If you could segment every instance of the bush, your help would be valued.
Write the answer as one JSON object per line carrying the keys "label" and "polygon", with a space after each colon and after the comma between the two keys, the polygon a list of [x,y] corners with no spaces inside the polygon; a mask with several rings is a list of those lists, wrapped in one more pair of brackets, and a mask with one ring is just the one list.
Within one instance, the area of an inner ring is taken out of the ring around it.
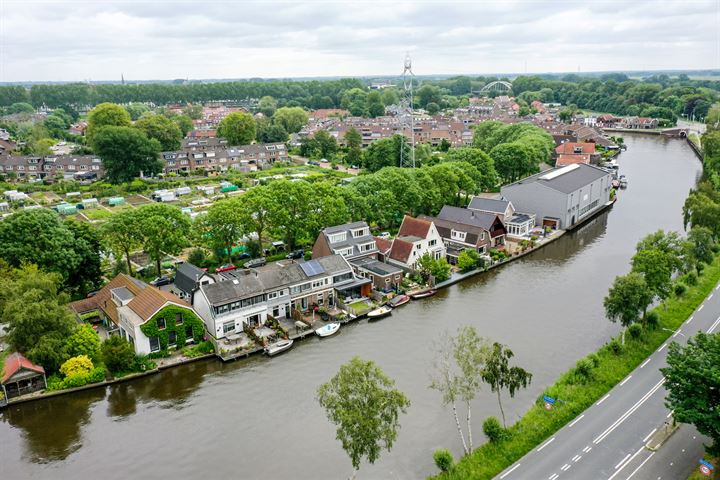
{"label": "bush", "polygon": [[472,249],[466,249],[459,254],[457,262],[457,266],[463,271],[469,271],[475,269],[478,265],[480,259],[479,255],[476,250]]}
{"label": "bush", "polygon": [[615,338],[608,343],[608,348],[613,354],[618,355],[623,352],[623,345]]}
{"label": "bush", "polygon": [[103,361],[109,370],[113,373],[132,370],[135,362],[135,353],[132,345],[124,339],[118,335],[112,335],[102,343],[101,349]]}
{"label": "bush", "polygon": [[600,359],[597,353],[592,353],[587,356],[587,359],[591,361],[593,365],[594,368],[598,366],[600,363]]}
{"label": "bush", "polygon": [[100,338],[90,324],[80,324],[75,330],[71,336],[66,339],[66,350],[68,355],[72,357],[82,356],[86,356],[95,361],[99,360],[100,348]]}
{"label": "bush", "polygon": [[60,371],[66,378],[84,376],[90,373],[94,367],[90,358],[86,355],[80,355],[71,358],[64,362],[60,368]]}
{"label": "bush", "polygon": [[450,470],[454,463],[454,459],[450,451],[446,449],[439,449],[434,452],[433,457],[436,465],[442,472],[446,472]]}
{"label": "bush", "polygon": [[687,288],[685,284],[681,282],[677,282],[674,287],[674,292],[677,297],[681,296],[686,292]]}
{"label": "bush", "polygon": [[659,323],[659,319],[658,315],[655,311],[651,311],[646,315],[645,320],[646,325],[651,329],[655,329],[658,325]]}
{"label": "bush", "polygon": [[188,262],[193,265],[200,267],[204,267],[206,262],[206,255],[205,251],[201,248],[194,248],[190,253],[188,257]]}
{"label": "bush", "polygon": [[574,371],[576,378],[582,383],[593,378],[593,370],[595,366],[592,360],[588,358],[583,358],[577,361]]}
{"label": "bush", "polygon": [[497,418],[491,416],[486,419],[483,423],[483,431],[488,438],[490,442],[498,442],[502,440],[507,437],[507,432],[502,426]]}
{"label": "bush", "polygon": [[628,329],[628,332],[631,338],[635,339],[639,339],[641,337],[642,333],[642,326],[636,323],[631,325]]}
{"label": "bush", "polygon": [[698,280],[697,274],[694,272],[688,272],[683,278],[684,283],[688,285],[693,286],[697,284]]}

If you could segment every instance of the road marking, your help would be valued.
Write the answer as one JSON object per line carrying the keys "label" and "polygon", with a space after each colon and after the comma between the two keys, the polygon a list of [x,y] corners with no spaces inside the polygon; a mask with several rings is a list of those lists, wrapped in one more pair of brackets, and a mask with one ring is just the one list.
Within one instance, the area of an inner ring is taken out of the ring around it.
{"label": "road marking", "polygon": [[681,332],[682,329],[678,329],[674,335],[673,334],[673,338],[677,337]]}
{"label": "road marking", "polygon": [[[632,462],[637,455],[645,449],[644,445],[638,449],[626,462],[624,462],[620,468],[616,467],[616,472],[607,480],[611,480],[623,470],[626,466]],[[625,458],[630,457],[629,453]]]}
{"label": "road marking", "polygon": [[662,351],[667,345],[667,343],[665,343],[656,351],[658,352]]}
{"label": "road marking", "polygon": [[698,308],[697,312],[699,312],[704,308],[704,304],[703,304]]}
{"label": "road marking", "polygon": [[642,368],[648,364],[651,360],[651,358],[649,358],[644,362],[642,362],[644,363],[640,365],[640,368]]}
{"label": "road marking", "polygon": [[632,455],[629,453],[614,467],[616,471],[620,466],[624,464],[624,462]]}
{"label": "road marking", "polygon": [[620,417],[603,432],[599,436],[594,439],[593,443],[598,444],[611,433],[622,423],[662,386],[666,379],[663,378],[629,409]]}
{"label": "road marking", "polygon": [[669,418],[672,414],[673,416],[674,411],[673,409],[666,417],[667,418]]}
{"label": "road marking", "polygon": [[629,376],[618,385],[622,386],[628,381],[632,378],[632,375]]}
{"label": "road marking", "polygon": [[575,455],[577,456],[573,457],[573,462],[575,462],[575,463],[579,461],[582,457],[581,455]]}
{"label": "road marking", "polygon": [[687,320],[686,324],[687,324],[691,323],[694,318],[694,315],[692,316]]}
{"label": "road marking", "polygon": [[554,480],[558,478],[560,476],[556,473],[555,473],[549,477],[548,480]]}
{"label": "road marking", "polygon": [[712,333],[713,330],[717,327],[720,322],[720,317],[718,317],[718,318],[713,324],[707,331],[707,333]]}
{"label": "road marking", "polygon": [[716,286],[715,290],[718,291],[716,290],[720,289],[720,284],[717,286]]}
{"label": "road marking", "polygon": [[545,447],[551,443],[555,440],[555,437],[553,437],[536,450],[538,452],[545,448]]}
{"label": "road marking", "polygon": [[560,469],[563,471],[567,471],[571,466],[570,464],[566,464]]}
{"label": "road marking", "polygon": [[648,441],[648,440],[657,430],[657,428],[655,428],[642,440],[644,443]]}
{"label": "road marking", "polygon": [[707,300],[713,299],[712,298],[714,294],[715,293],[711,293],[708,297]]}
{"label": "road marking", "polygon": [[504,478],[520,466],[521,464],[518,463],[512,468],[500,476],[499,478],[502,479]]}
{"label": "road marking", "polygon": [[585,414],[582,414],[581,416],[577,418],[570,424],[569,423],[569,427],[571,427],[575,424],[585,416]]}
{"label": "road marking", "polygon": [[588,453],[592,450],[592,447],[588,446],[586,446],[583,450],[583,452]]}
{"label": "road marking", "polygon": [[608,398],[610,397],[610,394],[608,394],[606,395],[596,403],[596,405],[600,405],[602,403]]}
{"label": "road marking", "polygon": [[644,465],[655,453],[656,452],[652,452],[627,478],[626,480],[630,480],[634,475],[635,473],[641,469]]}

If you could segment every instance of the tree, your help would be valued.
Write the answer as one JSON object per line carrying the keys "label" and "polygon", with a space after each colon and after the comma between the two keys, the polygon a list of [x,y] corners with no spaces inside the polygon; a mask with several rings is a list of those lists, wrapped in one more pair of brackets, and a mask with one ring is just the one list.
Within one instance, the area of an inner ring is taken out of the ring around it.
{"label": "tree", "polygon": [[35,108],[31,104],[24,102],[17,102],[9,106],[7,110],[9,114],[26,113],[31,113],[35,112]]}
{"label": "tree", "polygon": [[97,289],[100,285],[102,281],[101,254],[102,248],[100,231],[90,224],[70,218],[64,222],[75,238],[74,248],[79,257],[79,264],[75,270],[68,272],[68,275],[66,284],[75,296],[80,296],[84,297],[88,293]]}
{"label": "tree", "polygon": [[232,247],[237,244],[245,232],[245,218],[243,214],[243,208],[244,198],[235,197],[214,202],[208,210],[207,214],[201,218],[199,224],[203,232],[203,236],[207,239],[211,247],[217,252],[223,252],[227,257],[229,263],[232,258]]}
{"label": "tree", "polygon": [[161,145],[157,140],[148,138],[142,131],[129,127],[112,127],[108,126],[101,129],[93,138],[93,149],[100,156],[108,180],[113,183],[118,183],[130,181],[142,174],[153,175],[162,171],[162,163],[157,159],[161,149]]}
{"label": "tree", "polygon": [[124,107],[130,115],[132,121],[138,120],[142,116],[147,113],[150,112],[150,108],[146,105],[141,103],[131,103]]}
{"label": "tree", "polygon": [[177,125],[180,130],[183,137],[187,136],[188,132],[192,131],[194,126],[192,119],[186,115],[176,115],[170,119]]}
{"label": "tree", "polygon": [[656,248],[652,248],[639,251],[632,257],[632,271],[642,274],[648,289],[654,296],[660,299],[665,299],[670,294],[672,285],[672,276],[673,270],[671,266],[668,262],[668,257],[660,250]]}
{"label": "tree", "polygon": [[179,149],[181,144],[181,139],[183,138],[183,134],[178,124],[162,115],[152,114],[145,114],[140,119],[135,122],[134,127],[143,132],[148,138],[157,140],[160,144],[162,151],[171,151]]}
{"label": "tree", "polygon": [[269,96],[263,96],[259,101],[257,107],[258,111],[262,113],[268,118],[272,117],[276,110],[278,106],[277,101],[273,97]]}
{"label": "tree", "polygon": [[119,105],[112,103],[101,103],[92,109],[88,114],[88,126],[86,132],[86,137],[89,144],[93,145],[96,134],[104,127],[112,126],[117,127],[129,127],[131,124],[131,116],[125,108]]}
{"label": "tree", "polygon": [[221,120],[216,131],[218,136],[226,139],[230,145],[244,145],[249,144],[256,138],[256,121],[250,114],[242,112],[234,112]]}
{"label": "tree", "polygon": [[142,239],[142,234],[139,230],[138,225],[137,210],[133,209],[128,209],[112,215],[108,220],[101,228],[101,233],[104,240],[109,249],[116,254],[116,257],[124,254],[127,265],[127,270],[129,275],[133,275],[132,265],[130,256],[131,252],[140,247]]}
{"label": "tree", "polygon": [[273,198],[272,209],[268,212],[270,221],[277,233],[281,235],[290,249],[294,249],[296,245],[308,243],[311,239],[310,228],[314,221],[310,205],[313,194],[313,189],[306,181],[294,182],[280,180],[272,182],[269,186],[268,194]]}
{"label": "tree", "polygon": [[328,419],[337,426],[336,437],[350,458],[353,468],[353,479],[359,468],[364,458],[372,464],[378,459],[383,449],[391,449],[398,435],[400,414],[406,412],[411,403],[404,394],[394,387],[395,382],[384,374],[382,370],[373,362],[354,357],[349,363],[342,365],[336,375],[317,389],[317,400],[325,410]]}
{"label": "tree", "polygon": [[52,371],[56,370],[65,359],[64,340],[73,333],[76,323],[70,311],[67,307],[68,296],[60,291],[61,276],[56,273],[41,272],[36,265],[24,264],[21,268],[3,273],[4,292],[0,302],[0,323],[7,324],[7,340],[14,349],[27,354],[29,358]]}
{"label": "tree", "polygon": [[[34,209],[15,212],[0,223],[0,258],[6,260],[11,266],[19,267],[25,262],[35,262],[46,271],[55,272],[61,275],[66,286],[74,291],[82,293],[99,281],[99,268],[97,268],[99,260],[99,250],[92,240],[88,241],[93,232],[68,222],[63,222],[55,212],[47,209]],[[84,268],[91,268],[91,271],[79,271]]]}
{"label": "tree", "polygon": [[509,367],[509,361],[514,355],[512,351],[506,346],[496,342],[492,346],[491,352],[486,360],[485,366],[482,371],[482,378],[484,382],[488,384],[493,392],[496,392],[503,422],[503,427],[507,429],[505,416],[501,401],[501,390],[506,389],[513,399],[515,392],[521,388],[527,388],[532,379],[532,374],[518,366]]}
{"label": "tree", "polygon": [[714,443],[706,449],[713,455],[720,455],[720,401],[718,394],[720,383],[719,367],[720,363],[720,335],[700,333],[689,339],[686,347],[674,342],[669,345],[667,360],[668,366],[660,369],[666,380],[665,387],[668,391],[666,406],[674,411],[674,417],[677,421],[694,425],[700,433],[711,438]]}
{"label": "tree", "polygon": [[345,134],[344,139],[347,149],[347,156],[346,154],[347,163],[351,165],[357,165],[361,163],[362,159],[362,152],[361,148],[362,144],[362,135],[352,126]]}
{"label": "tree", "polygon": [[243,196],[242,211],[244,227],[247,232],[256,232],[261,251],[262,245],[263,235],[269,227],[271,223],[271,219],[275,217],[278,206],[268,186],[260,185],[249,190]]}
{"label": "tree", "polygon": [[642,316],[652,301],[653,295],[648,286],[642,274],[636,272],[632,272],[624,276],[617,276],[603,301],[606,315],[610,320],[614,322],[619,320],[623,327],[622,336],[622,342],[624,345],[625,335],[625,329],[639,320],[641,313]]}
{"label": "tree", "polygon": [[287,142],[289,136],[288,133],[282,125],[272,123],[265,118],[264,121],[257,121],[257,132],[256,136],[258,142],[266,143]]}
{"label": "tree", "polygon": [[86,356],[95,361],[100,360],[100,339],[98,333],[88,324],[81,324],[75,328],[74,332],[66,339],[65,350],[70,357],[74,357],[82,355]]}
{"label": "tree", "polygon": [[[437,347],[434,363],[434,371],[430,388],[439,391],[442,395],[444,405],[451,405],[457,429],[460,436],[465,454],[471,453],[473,448],[473,441],[471,423],[471,404],[482,385],[482,373],[490,353],[490,342],[478,335],[474,327],[466,326],[459,329],[456,337],[443,336]],[[466,425],[468,442],[466,442],[458,416],[456,404],[457,400],[462,400],[466,407]]]}
{"label": "tree", "polygon": [[308,121],[308,115],[306,111],[299,107],[283,107],[276,110],[272,118],[274,123],[280,125],[289,133],[298,133]]}
{"label": "tree", "polygon": [[363,155],[363,166],[371,172],[375,172],[385,167],[389,166],[396,167],[400,166],[400,154],[401,148],[404,148],[409,156],[409,149],[408,142],[400,135],[395,135],[392,137],[373,141],[365,151]]}
{"label": "tree", "polygon": [[479,255],[477,251],[473,249],[465,249],[458,255],[457,265],[461,270],[465,271],[469,271],[474,269],[478,266],[480,259]]}
{"label": "tree", "polygon": [[434,102],[431,102],[427,104],[426,108],[429,115],[436,115],[440,110],[440,108],[438,104]]}
{"label": "tree", "polygon": [[426,108],[431,103],[440,104],[442,100],[442,95],[439,87],[429,84],[425,84],[417,90],[417,103],[419,107]]}
{"label": "tree", "polygon": [[55,115],[54,114],[49,116],[45,119],[43,123],[45,127],[51,135],[55,138],[63,138],[66,136],[69,125],[61,116]]}
{"label": "tree", "polygon": [[445,157],[445,161],[463,161],[472,165],[477,169],[481,176],[481,180],[478,186],[482,191],[489,191],[496,187],[498,183],[498,177],[493,159],[479,148],[466,147],[462,148],[453,148],[449,149]]}
{"label": "tree", "polygon": [[450,278],[451,268],[446,259],[445,258],[435,259],[433,257],[430,253],[426,253],[417,260],[417,268],[424,280],[428,281],[431,276],[434,278],[435,282],[441,282]]}
{"label": "tree", "polygon": [[182,114],[189,117],[193,120],[198,120],[203,118],[203,109],[202,105],[198,104],[189,104],[182,110]]}
{"label": "tree", "polygon": [[538,172],[538,167],[537,163],[533,161],[532,153],[527,146],[517,142],[512,143],[503,143],[493,148],[490,152],[490,157],[494,160],[495,168],[502,179],[507,183],[511,183],[527,175]]}
{"label": "tree", "polygon": [[135,353],[132,345],[119,335],[112,335],[102,343],[101,348],[102,358],[103,362],[110,372],[114,373],[131,371],[135,360]]}
{"label": "tree", "polygon": [[156,264],[158,275],[161,271],[161,261],[164,255],[177,255],[187,244],[191,224],[187,216],[177,207],[165,204],[151,204],[143,206],[137,210],[137,227],[142,236],[141,241],[144,250]]}
{"label": "tree", "polygon": [[67,378],[85,376],[89,374],[94,368],[92,360],[86,355],[77,355],[79,356],[74,356],[65,361],[60,368],[60,372]]}
{"label": "tree", "polygon": [[712,235],[712,231],[705,227],[694,227],[688,232],[689,250],[689,254],[695,263],[710,264],[714,258],[714,254],[715,242]]}
{"label": "tree", "polygon": [[321,158],[327,159],[332,157],[336,153],[337,149],[337,142],[334,136],[333,136],[325,130],[318,130],[313,137],[314,140]]}
{"label": "tree", "polygon": [[356,116],[367,116],[368,113],[367,108],[367,98],[368,94],[365,89],[357,88],[353,88],[344,92],[341,101],[341,106],[350,111],[351,115]]}

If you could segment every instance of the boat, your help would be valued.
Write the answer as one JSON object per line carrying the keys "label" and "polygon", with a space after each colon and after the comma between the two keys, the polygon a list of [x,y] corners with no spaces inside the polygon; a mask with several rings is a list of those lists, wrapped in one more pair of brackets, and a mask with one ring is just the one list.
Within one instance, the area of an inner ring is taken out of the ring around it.
{"label": "boat", "polygon": [[316,334],[321,337],[327,337],[332,335],[338,332],[340,328],[340,323],[333,322],[325,325],[315,330]]}
{"label": "boat", "polygon": [[619,180],[619,186],[622,188],[626,188],[628,183],[627,179],[625,175],[620,175]]}
{"label": "boat", "polygon": [[409,296],[414,300],[416,300],[425,298],[429,297],[433,295],[437,292],[435,289],[430,289],[425,291],[411,295]]}
{"label": "boat", "polygon": [[381,307],[371,311],[367,314],[367,317],[372,320],[382,318],[391,314],[392,309],[388,306],[385,305]]}
{"label": "boat", "polygon": [[410,297],[406,295],[402,294],[398,295],[397,295],[391,299],[388,303],[392,308],[397,308],[402,305],[410,301]]}
{"label": "boat", "polygon": [[283,352],[291,348],[293,344],[293,340],[289,339],[283,339],[268,345],[264,349],[265,353],[269,356],[273,356]]}

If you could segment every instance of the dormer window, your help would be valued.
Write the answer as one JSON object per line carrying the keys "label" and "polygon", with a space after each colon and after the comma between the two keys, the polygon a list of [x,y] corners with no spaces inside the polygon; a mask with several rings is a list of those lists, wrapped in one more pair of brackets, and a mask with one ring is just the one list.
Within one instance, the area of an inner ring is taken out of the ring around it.
{"label": "dormer window", "polygon": [[465,241],[466,237],[466,232],[461,231],[451,230],[451,239],[461,241]]}
{"label": "dormer window", "polygon": [[329,235],[329,240],[331,244],[345,241],[347,237],[345,232],[340,232],[333,234]]}

